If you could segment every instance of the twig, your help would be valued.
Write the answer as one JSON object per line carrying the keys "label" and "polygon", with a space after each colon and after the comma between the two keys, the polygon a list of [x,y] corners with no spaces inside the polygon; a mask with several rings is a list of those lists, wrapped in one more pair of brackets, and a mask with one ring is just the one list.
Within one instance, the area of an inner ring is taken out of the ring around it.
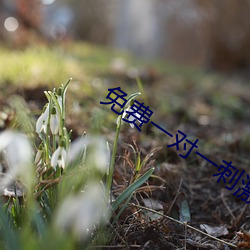
{"label": "twig", "polygon": [[[241,212],[237,217],[236,219],[235,217],[234,224],[236,227],[237,225],[242,218],[245,213],[248,206],[247,205],[249,204],[246,203],[243,208]],[[250,199],[249,197],[247,201],[249,201]]]}
{"label": "twig", "polygon": [[225,241],[217,238],[206,233],[200,230],[189,225],[185,222],[182,222],[172,218],[172,217],[165,215],[152,209],[139,205],[134,204],[132,203],[128,204],[128,205],[136,207],[142,209],[144,209],[151,212],[159,215],[164,217],[177,223],[187,227],[204,235],[210,238],[220,242],[234,248],[237,248],[237,246],[228,242]]}
{"label": "twig", "polygon": [[186,250],[187,248],[187,243],[186,245],[187,241],[187,222],[184,222],[185,230],[185,248],[184,249]]}
{"label": "twig", "polygon": [[181,179],[179,184],[178,189],[174,198],[174,199],[171,204],[166,214],[169,214],[174,204],[175,203],[179,193],[180,193],[180,191],[182,183],[182,179]]}
{"label": "twig", "polygon": [[236,219],[232,211],[228,205],[227,204],[224,197],[224,192],[221,192],[221,196],[220,194],[223,203],[226,208],[233,219],[234,222]]}

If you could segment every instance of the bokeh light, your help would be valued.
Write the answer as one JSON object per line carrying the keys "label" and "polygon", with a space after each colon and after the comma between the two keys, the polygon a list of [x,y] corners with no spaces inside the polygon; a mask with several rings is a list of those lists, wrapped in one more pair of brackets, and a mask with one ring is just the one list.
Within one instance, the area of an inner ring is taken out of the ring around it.
{"label": "bokeh light", "polygon": [[41,0],[42,4],[46,5],[50,5],[50,4],[54,3],[55,0],[42,0],[42,2]]}
{"label": "bokeh light", "polygon": [[4,24],[5,29],[10,32],[13,32],[17,30],[19,25],[18,22],[19,21],[15,18],[13,17],[9,17],[5,19]]}

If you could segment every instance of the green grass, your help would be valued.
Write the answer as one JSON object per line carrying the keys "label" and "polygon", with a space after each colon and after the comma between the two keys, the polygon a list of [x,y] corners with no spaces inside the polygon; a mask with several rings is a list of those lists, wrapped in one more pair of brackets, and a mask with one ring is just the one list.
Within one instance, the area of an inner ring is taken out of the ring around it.
{"label": "green grass", "polygon": [[28,47],[22,50],[14,50],[0,45],[0,83],[10,83],[24,86],[31,85],[49,84],[51,86],[55,86],[59,82],[63,82],[71,76],[74,80],[82,81],[86,81],[88,77],[98,74],[106,72],[109,70],[112,58],[119,55],[118,52],[111,52],[110,50],[83,43],[72,43],[56,46],[45,46],[41,45]]}
{"label": "green grass", "polygon": [[92,77],[95,77],[99,75],[104,75],[112,73],[111,66],[113,59],[118,57],[122,59],[128,67],[135,67],[140,69],[144,69],[150,66],[155,68],[160,73],[172,75],[177,75],[181,73],[185,78],[194,79],[201,78],[203,74],[202,71],[190,67],[178,66],[177,65],[161,61],[142,59],[134,57],[124,52],[85,43],[81,42],[71,42],[58,45],[52,45],[48,46],[42,45],[33,45],[21,50],[17,50],[1,45],[0,46],[0,84],[4,83],[8,83],[25,86],[30,85],[34,86],[44,84],[54,86],[59,82],[63,82],[70,77],[77,81],[86,82]]}

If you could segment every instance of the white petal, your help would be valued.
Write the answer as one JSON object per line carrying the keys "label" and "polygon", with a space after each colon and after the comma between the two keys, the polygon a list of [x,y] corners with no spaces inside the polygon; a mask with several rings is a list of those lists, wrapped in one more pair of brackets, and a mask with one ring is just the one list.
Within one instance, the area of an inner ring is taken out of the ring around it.
{"label": "white petal", "polygon": [[13,138],[14,137],[14,133],[8,130],[3,131],[5,132],[0,133],[0,152],[7,147]]}
{"label": "white petal", "polygon": [[127,111],[130,111],[130,107],[129,107],[125,109],[122,115],[122,119],[123,118],[128,114]]}
{"label": "white petal", "polygon": [[86,151],[86,147],[89,143],[89,136],[85,136],[77,139],[72,143],[71,143],[68,154],[68,162],[71,163],[77,159],[83,152],[85,149]]}
{"label": "white petal", "polygon": [[51,105],[48,104],[44,112],[44,119],[47,120],[48,120],[49,116],[49,106]]}
{"label": "white petal", "polygon": [[4,176],[9,177],[1,180],[1,189],[18,176],[21,176],[26,185],[29,186],[33,180],[32,162],[32,158],[33,154],[31,145],[28,139],[25,135],[18,133],[10,131],[4,131],[0,136],[2,140],[4,132],[8,143],[5,148],[5,152],[4,156],[6,163],[7,161],[8,167],[7,174]]}
{"label": "white petal", "polygon": [[42,131],[44,131],[45,134],[47,130],[47,126],[49,115],[49,106],[48,104],[45,110],[38,119],[36,125],[36,132],[39,133]]}
{"label": "white petal", "polygon": [[8,160],[10,167],[15,168],[15,167],[26,163],[31,161],[32,157],[32,153],[31,155],[32,149],[30,143],[26,136],[23,136],[25,135],[15,133],[15,135],[13,139],[9,144],[6,150],[6,155],[8,158]]}
{"label": "white petal", "polygon": [[38,119],[36,123],[36,132],[39,133],[42,131],[42,127],[44,122],[44,114],[41,114],[41,115]]}
{"label": "white petal", "polygon": [[60,158],[62,159],[58,160],[58,166],[63,169],[65,168],[67,158],[67,154],[65,149],[63,148],[62,148],[60,156],[62,157]]}
{"label": "white petal", "polygon": [[103,189],[99,183],[92,183],[85,189],[83,194],[76,196],[76,195],[67,197],[59,208],[58,213],[57,211],[55,222],[55,226],[59,229],[64,230],[68,230],[72,233],[79,239],[85,239],[90,236],[90,234],[93,230],[95,225],[101,222],[104,222],[108,215],[108,208],[107,203],[104,199],[104,193]]}
{"label": "white petal", "polygon": [[54,152],[52,155],[51,160],[51,165],[54,169],[56,167],[58,163],[58,159],[61,153],[61,147],[59,146]]}
{"label": "white petal", "polygon": [[47,127],[48,123],[44,121],[44,125],[43,123],[41,130],[42,131],[46,134],[47,132]]}
{"label": "white petal", "polygon": [[56,114],[52,114],[50,118],[50,126],[51,132],[54,136],[55,135],[58,133],[59,129],[59,123],[58,116]]}
{"label": "white petal", "polygon": [[62,96],[57,96],[57,100],[59,104],[61,110],[62,112]]}
{"label": "white petal", "polygon": [[95,165],[101,172],[106,172],[108,167],[109,167],[110,159],[110,153],[107,147],[107,146],[106,142],[102,139],[100,138],[96,138],[94,143],[95,143],[93,158]]}

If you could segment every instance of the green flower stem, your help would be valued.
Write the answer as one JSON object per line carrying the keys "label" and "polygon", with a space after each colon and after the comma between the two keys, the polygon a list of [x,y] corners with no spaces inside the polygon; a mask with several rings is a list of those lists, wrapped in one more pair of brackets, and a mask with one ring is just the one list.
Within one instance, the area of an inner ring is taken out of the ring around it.
{"label": "green flower stem", "polygon": [[58,112],[59,112],[59,118],[60,122],[58,123],[60,123],[59,128],[59,135],[62,136],[63,134],[63,125],[64,121],[62,120],[64,120],[62,116],[62,112],[59,104],[56,97],[55,98],[55,94],[49,91],[50,96],[53,101],[53,103],[54,103],[56,107]]}
{"label": "green flower stem", "polygon": [[108,194],[111,189],[113,180],[113,176],[114,170],[115,160],[117,149],[119,133],[120,133],[121,123],[122,115],[120,115],[118,121],[116,132],[116,134],[114,142],[114,146],[112,154],[111,162],[108,175],[107,182],[107,192]]}
{"label": "green flower stem", "polygon": [[70,78],[63,88],[62,93],[62,127],[66,126],[65,125],[64,122],[65,124],[65,101],[66,97],[65,99],[67,89],[70,82],[71,82],[72,78]]}
{"label": "green flower stem", "polygon": [[[115,161],[116,154],[117,150],[118,140],[119,135],[121,126],[122,114],[118,117],[118,119],[116,133],[112,155],[111,162],[107,179],[107,193],[108,195],[111,190],[111,189],[113,181],[113,177]],[[127,102],[129,106],[130,102],[131,101],[142,93],[138,92],[133,94],[132,94],[128,97]],[[120,111],[123,111],[124,113],[124,109],[127,107],[125,107]],[[110,194],[111,196],[111,193]],[[111,199],[110,200],[111,202]]]}
{"label": "green flower stem", "polygon": [[45,135],[46,139],[45,140],[45,150],[46,160],[46,164],[49,164],[50,160],[50,149],[51,151],[50,144],[50,139],[49,132],[48,132],[50,129],[50,118],[52,110],[52,102],[50,98],[48,99],[49,101],[49,114],[47,126],[46,132],[47,131]]}
{"label": "green flower stem", "polygon": [[53,147],[52,145],[53,149],[53,153],[56,149],[56,135],[52,135],[52,141],[53,145],[52,143]]}

